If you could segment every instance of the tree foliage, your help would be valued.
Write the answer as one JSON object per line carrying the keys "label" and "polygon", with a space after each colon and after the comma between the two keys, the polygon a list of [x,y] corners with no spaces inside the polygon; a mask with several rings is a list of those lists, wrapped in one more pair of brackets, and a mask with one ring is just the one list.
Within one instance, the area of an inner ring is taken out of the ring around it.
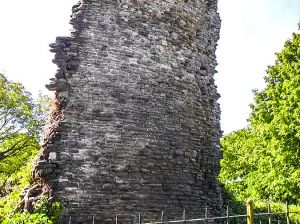
{"label": "tree foliage", "polygon": [[22,84],[15,82],[9,81],[4,75],[0,74],[0,223],[20,223],[24,221],[26,223],[53,223],[57,220],[62,209],[62,204],[58,202],[48,202],[47,198],[37,197],[34,201],[33,210],[29,212],[23,212],[24,202],[24,192],[28,191],[29,187],[32,183],[31,171],[32,169],[32,159],[36,154],[40,148],[39,144],[43,126],[48,115],[50,104],[50,98],[40,94],[38,101],[33,100],[30,93],[26,91]]}
{"label": "tree foliage", "polygon": [[243,200],[250,196],[260,200],[283,201],[288,201],[292,203],[300,203],[300,160],[300,34],[293,34],[292,39],[286,42],[282,51],[276,54],[277,58],[275,64],[267,69],[267,74],[265,78],[266,86],[262,91],[255,91],[254,102],[251,106],[252,110],[249,120],[250,123],[249,128],[237,131],[225,136],[222,140],[222,149],[224,153],[224,157],[221,163],[222,168],[221,170],[220,179],[225,185],[238,199]]}
{"label": "tree foliage", "polygon": [[43,107],[46,105],[43,100],[39,103],[34,101],[31,97],[30,93],[26,91],[20,83],[8,81],[6,77],[2,74],[0,74],[0,177],[7,176],[16,171],[28,161],[28,159],[35,155],[35,154],[39,148],[39,139],[45,119],[45,111]]}

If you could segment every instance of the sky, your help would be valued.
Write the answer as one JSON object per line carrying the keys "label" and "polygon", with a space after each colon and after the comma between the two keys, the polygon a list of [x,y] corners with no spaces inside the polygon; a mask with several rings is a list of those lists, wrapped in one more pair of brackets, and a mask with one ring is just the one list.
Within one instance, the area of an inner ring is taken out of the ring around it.
{"label": "sky", "polygon": [[[216,84],[221,97],[219,101],[221,108],[221,127],[225,134],[246,127],[250,111],[249,105],[253,98],[252,89],[263,89],[265,84],[263,79],[267,66],[273,64],[275,60],[275,52],[281,51],[285,42],[293,32],[297,32],[297,24],[300,20],[300,0],[219,0],[219,11],[222,21],[219,45],[216,53],[218,62],[216,78]],[[54,56],[49,50],[49,44],[55,41],[56,36],[68,36],[71,28],[69,24],[71,8],[78,0],[19,0],[9,1],[1,0],[0,15],[0,72],[5,74],[11,80],[21,82],[36,97],[39,91],[49,93],[44,86],[53,78],[57,67],[51,62]]]}
{"label": "sky", "polygon": [[300,0],[219,0],[219,12],[222,20],[222,24],[218,49],[217,50],[217,59],[219,64],[217,68],[218,73],[215,77],[218,90],[221,95],[219,102],[221,106],[221,126],[225,134],[242,128],[246,127],[250,112],[249,104],[253,102],[253,89],[263,89],[265,85],[263,77],[266,75],[265,71],[268,65],[273,65],[275,61],[275,52],[280,52],[284,46],[284,42],[291,37],[293,32],[298,32],[298,27],[297,25],[300,20]]}

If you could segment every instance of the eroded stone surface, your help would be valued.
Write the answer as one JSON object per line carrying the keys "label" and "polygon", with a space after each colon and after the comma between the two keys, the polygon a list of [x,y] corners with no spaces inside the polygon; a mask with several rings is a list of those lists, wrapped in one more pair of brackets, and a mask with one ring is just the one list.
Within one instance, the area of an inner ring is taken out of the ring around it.
{"label": "eroded stone surface", "polygon": [[53,114],[51,123],[46,132],[46,142],[40,154],[40,160],[35,169],[35,179],[49,185],[55,198],[63,201],[66,205],[61,222],[68,223],[70,216],[73,223],[89,223],[95,216],[95,223],[113,223],[115,214],[126,213],[142,213],[143,217],[150,219],[159,216],[162,210],[168,217],[177,218],[182,215],[182,210],[186,208],[187,216],[193,217],[208,207],[211,214],[221,209],[222,201],[216,177],[219,171],[219,160],[221,155],[219,147],[220,134],[218,95],[213,77],[216,64],[215,55],[216,43],[219,37],[220,20],[217,11],[217,0],[129,0],[119,3],[114,0],[85,0],[81,9],[75,9],[71,20],[74,30],[71,37],[57,37],[56,43],[49,45],[55,54],[53,61],[59,68],[54,78],[48,86],[49,90],[56,91],[57,107]]}

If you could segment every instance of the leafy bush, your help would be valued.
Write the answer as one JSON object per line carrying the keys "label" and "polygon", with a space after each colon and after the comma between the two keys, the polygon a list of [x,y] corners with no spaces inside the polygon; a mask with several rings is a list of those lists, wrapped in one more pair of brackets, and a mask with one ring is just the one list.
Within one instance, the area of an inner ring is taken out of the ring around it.
{"label": "leafy bush", "polygon": [[23,222],[29,224],[37,224],[44,223],[53,224],[53,222],[44,214],[37,213],[31,214],[27,212],[28,213],[18,213],[16,214],[8,220],[4,220],[2,223],[4,224],[8,224],[23,223]]}
{"label": "leafy bush", "polygon": [[32,163],[28,163],[27,165],[22,167],[23,168],[19,171],[15,173],[6,179],[0,188],[1,195],[0,196],[0,221],[9,218],[20,211],[21,207],[21,195],[22,191],[26,186],[28,187],[32,183],[31,176]]}
{"label": "leafy bush", "polygon": [[22,193],[26,187],[28,188],[32,183],[31,174],[32,166],[32,162],[30,162],[16,173],[7,178],[5,184],[0,188],[0,192],[2,192],[0,196],[0,223],[8,224],[13,223],[21,223],[21,221],[32,224],[41,222],[44,223],[49,222],[47,224],[56,223],[59,218],[63,208],[63,204],[60,202],[49,202],[47,196],[41,196],[35,201],[34,206],[32,213],[27,212],[22,214],[22,210],[24,205],[22,201]]}

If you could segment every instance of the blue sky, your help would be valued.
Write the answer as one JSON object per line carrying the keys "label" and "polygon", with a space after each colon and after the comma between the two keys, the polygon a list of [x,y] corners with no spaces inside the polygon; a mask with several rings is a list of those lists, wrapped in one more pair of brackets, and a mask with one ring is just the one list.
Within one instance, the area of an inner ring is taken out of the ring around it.
{"label": "blue sky", "polygon": [[[297,24],[300,20],[300,0],[219,0],[219,10],[222,21],[221,36],[217,53],[218,63],[216,81],[221,98],[219,101],[221,105],[222,115],[221,123],[224,134],[247,126],[246,120],[250,111],[248,106],[252,101],[253,96],[251,90],[255,88],[260,89],[264,87],[263,77],[267,66],[273,64],[275,59],[274,53],[281,50],[286,39],[290,38],[292,33],[297,31]],[[70,17],[71,7],[78,0],[32,0],[24,1],[19,0],[15,1],[2,1],[0,11],[0,25],[1,29],[0,42],[0,71],[6,74],[12,80],[21,82],[36,96],[39,90],[47,92],[44,86],[50,78],[54,77],[56,66],[52,64],[53,54],[49,52],[49,44],[54,42],[56,36],[63,35],[68,35],[71,28],[68,24]]]}

